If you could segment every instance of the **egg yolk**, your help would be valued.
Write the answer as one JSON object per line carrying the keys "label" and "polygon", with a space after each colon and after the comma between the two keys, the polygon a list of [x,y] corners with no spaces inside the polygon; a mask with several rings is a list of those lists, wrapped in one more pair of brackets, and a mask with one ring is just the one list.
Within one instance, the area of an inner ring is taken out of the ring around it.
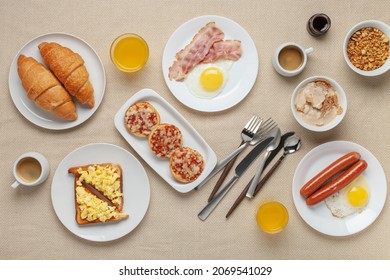
{"label": "egg yolk", "polygon": [[360,186],[354,186],[349,190],[347,195],[349,203],[353,206],[356,207],[360,207],[365,206],[368,200],[368,195],[369,197],[368,191],[364,188]]}
{"label": "egg yolk", "polygon": [[211,67],[204,70],[203,71],[200,76],[200,83],[204,90],[210,92],[211,92],[215,91],[222,86],[223,82],[224,79],[223,74],[218,68],[214,67]]}

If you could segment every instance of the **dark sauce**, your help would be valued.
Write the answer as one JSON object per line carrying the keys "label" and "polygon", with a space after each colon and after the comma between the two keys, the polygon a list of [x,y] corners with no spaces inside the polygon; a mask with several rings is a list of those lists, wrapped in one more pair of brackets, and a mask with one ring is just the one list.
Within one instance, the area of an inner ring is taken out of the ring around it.
{"label": "dark sauce", "polygon": [[322,17],[315,17],[313,21],[313,25],[314,29],[319,30],[317,31],[322,31],[326,29],[328,26],[328,22],[326,18]]}
{"label": "dark sauce", "polygon": [[327,15],[323,14],[314,14],[309,20],[307,24],[307,30],[309,34],[315,37],[317,37],[323,35],[329,30],[331,25],[331,21],[329,17]]}

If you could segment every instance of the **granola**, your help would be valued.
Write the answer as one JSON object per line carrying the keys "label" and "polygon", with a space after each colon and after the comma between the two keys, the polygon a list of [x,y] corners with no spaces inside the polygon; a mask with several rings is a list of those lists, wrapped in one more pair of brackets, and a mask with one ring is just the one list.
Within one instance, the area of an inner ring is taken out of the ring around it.
{"label": "granola", "polygon": [[380,67],[385,63],[389,56],[389,38],[380,30],[376,28],[371,27],[367,27],[359,30],[354,33],[349,40],[347,46],[347,52],[349,59],[354,66],[362,70],[367,71],[371,71],[376,69]]}

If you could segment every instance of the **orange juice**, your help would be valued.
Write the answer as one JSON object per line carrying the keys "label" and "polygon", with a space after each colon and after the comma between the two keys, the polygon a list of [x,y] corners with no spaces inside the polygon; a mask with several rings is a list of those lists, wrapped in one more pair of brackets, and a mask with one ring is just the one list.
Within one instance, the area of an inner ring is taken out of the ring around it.
{"label": "orange juice", "polygon": [[276,233],[282,231],[288,223],[288,214],[287,210],[284,205],[278,202],[274,201],[270,201],[263,204],[259,207],[256,218],[258,226],[265,232],[270,233]]}
{"label": "orange juice", "polygon": [[146,63],[148,59],[149,53],[149,49],[147,44],[143,38],[135,34],[127,33],[129,34],[124,34],[115,39],[111,46],[110,54],[112,62],[116,65],[119,70],[126,72],[134,72],[140,70]]}

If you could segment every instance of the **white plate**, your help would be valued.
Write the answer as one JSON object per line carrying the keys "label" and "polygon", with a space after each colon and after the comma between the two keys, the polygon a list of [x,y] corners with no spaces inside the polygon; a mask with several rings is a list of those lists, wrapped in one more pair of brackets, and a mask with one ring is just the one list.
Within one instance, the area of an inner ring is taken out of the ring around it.
{"label": "white plate", "polygon": [[[293,199],[296,207],[303,220],[313,228],[322,233],[333,236],[347,236],[359,232],[369,226],[379,215],[385,203],[387,192],[387,186],[385,174],[381,165],[374,155],[362,146],[351,142],[343,141],[335,141],[323,144],[315,148],[305,155],[299,164],[294,174],[292,190]],[[307,206],[305,200],[300,194],[300,188],[316,174],[338,158],[351,151],[359,152],[362,158],[368,162],[368,168],[363,173],[369,183],[370,191],[370,196],[368,204],[363,211],[341,219],[334,217],[323,202],[311,207]]]}
{"label": "white plate", "polygon": [[[247,31],[234,21],[220,16],[209,15],[195,18],[181,25],[170,37],[165,47],[163,55],[162,64],[164,78],[168,87],[175,97],[186,106],[199,111],[210,112],[222,111],[235,105],[247,96],[254,84],[257,78],[259,61],[256,46]],[[206,99],[198,98],[191,94],[183,82],[178,82],[169,80],[168,75],[168,71],[174,60],[176,53],[189,44],[193,37],[203,26],[212,21],[225,33],[225,39],[241,40],[243,52],[241,58],[233,64],[229,72],[229,78],[222,92],[212,99]]]}
{"label": "white plate", "polygon": [[[93,115],[98,108],[104,96],[106,81],[104,67],[97,53],[93,50],[91,46],[81,39],[72,35],[64,33],[49,33],[37,37],[33,39],[20,49],[16,55],[11,65],[9,75],[9,88],[11,97],[15,105],[22,115],[31,122],[38,126],[53,130],[61,130],[74,127],[84,122]],[[20,54],[33,57],[39,62],[44,63],[39,51],[38,46],[42,42],[56,42],[73,50],[81,55],[85,62],[85,65],[90,75],[89,79],[93,86],[94,90],[95,103],[94,107],[90,109],[80,105],[75,101],[78,115],[77,120],[71,122],[62,120],[41,109],[32,101],[28,97],[23,87],[17,72],[17,60]]]}
{"label": "white plate", "polygon": [[[143,218],[147,211],[150,199],[150,187],[147,175],[143,167],[140,163],[133,155],[123,148],[111,144],[99,143],[86,145],[73,151],[65,157],[59,165],[53,177],[51,193],[53,207],[58,217],[65,227],[73,233],[81,238],[93,241],[108,241],[117,239],[127,234],[137,227]],[[123,193],[124,199],[123,212],[129,214],[129,218],[116,223],[96,224],[80,226],[75,221],[74,175],[68,173],[69,168],[75,166],[80,166],[95,163],[109,163],[107,162],[119,163],[123,171]]]}
{"label": "white plate", "polygon": [[[193,189],[212,171],[216,164],[217,158],[215,153],[201,136],[180,113],[159,95],[154,91],[150,89],[144,89],[133,95],[121,108],[120,108],[115,117],[115,125],[120,133],[133,148],[166,182],[179,192],[185,193],[190,191]],[[130,106],[139,101],[146,101],[153,105],[159,113],[161,123],[170,123],[175,125],[181,130],[183,137],[183,146],[191,147],[203,155],[205,163],[204,171],[198,179],[188,184],[181,183],[175,180],[170,173],[169,164],[169,160],[157,158],[150,150],[147,139],[134,136],[128,132],[124,124],[125,113]]]}

